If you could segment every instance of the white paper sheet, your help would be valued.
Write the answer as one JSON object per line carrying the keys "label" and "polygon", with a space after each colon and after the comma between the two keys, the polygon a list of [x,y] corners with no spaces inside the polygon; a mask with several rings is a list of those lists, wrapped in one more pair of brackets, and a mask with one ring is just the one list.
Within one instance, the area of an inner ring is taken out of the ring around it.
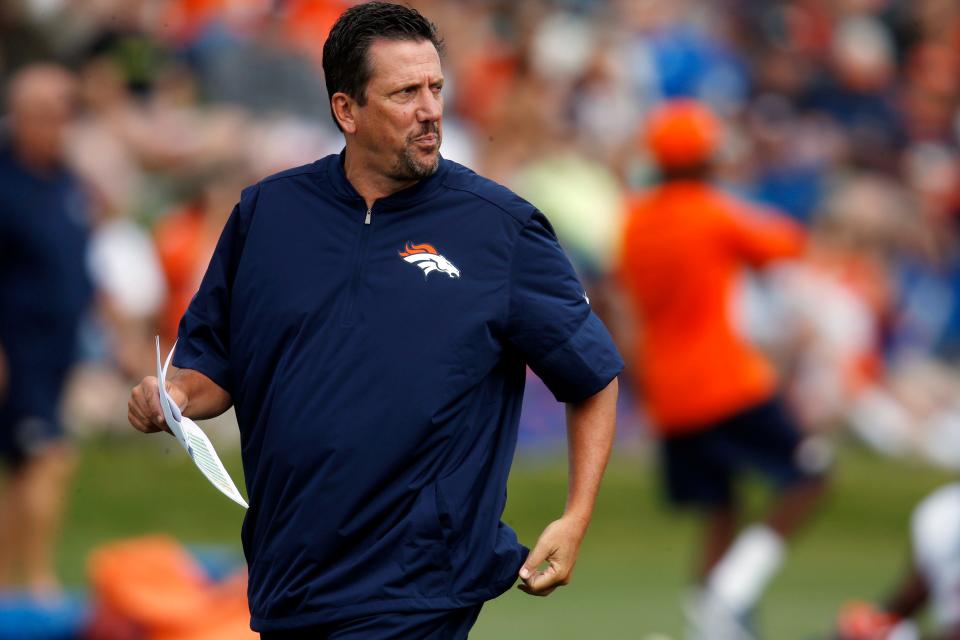
{"label": "white paper sheet", "polygon": [[159,335],[156,339],[156,355],[157,375],[161,406],[165,420],[174,436],[207,479],[222,493],[241,506],[248,508],[247,504],[229,475],[209,439],[200,427],[189,418],[182,416],[179,408],[166,391],[165,380],[167,372],[176,344],[172,348],[165,361],[161,367],[160,343]]}

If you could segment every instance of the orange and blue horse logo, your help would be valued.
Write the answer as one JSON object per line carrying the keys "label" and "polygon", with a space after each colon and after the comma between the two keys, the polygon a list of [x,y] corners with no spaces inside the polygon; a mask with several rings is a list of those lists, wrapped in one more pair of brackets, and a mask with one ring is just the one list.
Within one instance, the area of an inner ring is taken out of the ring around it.
{"label": "orange and blue horse logo", "polygon": [[437,251],[435,247],[429,244],[412,244],[408,242],[405,246],[405,250],[398,253],[406,262],[417,265],[423,272],[425,279],[434,271],[445,273],[451,278],[460,278],[460,270]]}

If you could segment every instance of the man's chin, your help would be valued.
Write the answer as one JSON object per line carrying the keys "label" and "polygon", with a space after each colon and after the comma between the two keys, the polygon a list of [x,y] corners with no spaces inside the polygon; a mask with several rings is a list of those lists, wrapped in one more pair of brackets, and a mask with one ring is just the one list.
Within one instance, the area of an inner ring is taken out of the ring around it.
{"label": "man's chin", "polygon": [[428,149],[418,148],[416,150],[415,156],[419,164],[426,166],[435,166],[439,160],[439,146],[434,145]]}
{"label": "man's chin", "polygon": [[440,152],[436,151],[427,158],[421,164],[421,166],[425,171],[427,175],[432,175],[437,169],[439,165],[439,153]]}
{"label": "man's chin", "polygon": [[400,171],[406,179],[420,179],[431,176],[437,169],[439,165],[439,150],[435,149],[432,153],[419,153],[406,156],[401,164]]}

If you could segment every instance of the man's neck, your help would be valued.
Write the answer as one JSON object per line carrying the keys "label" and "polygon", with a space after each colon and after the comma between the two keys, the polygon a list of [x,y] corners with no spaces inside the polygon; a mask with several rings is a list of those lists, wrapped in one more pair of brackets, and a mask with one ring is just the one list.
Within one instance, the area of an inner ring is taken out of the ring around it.
{"label": "man's neck", "polygon": [[19,164],[33,174],[38,176],[47,177],[55,173],[61,164],[58,159],[52,158],[45,154],[36,153],[15,140],[12,148],[14,156]]}
{"label": "man's neck", "polygon": [[420,181],[416,179],[401,181],[389,177],[378,171],[369,163],[357,158],[358,154],[348,148],[344,159],[344,171],[347,179],[364,200],[368,209],[372,208],[375,201],[412,186]]}

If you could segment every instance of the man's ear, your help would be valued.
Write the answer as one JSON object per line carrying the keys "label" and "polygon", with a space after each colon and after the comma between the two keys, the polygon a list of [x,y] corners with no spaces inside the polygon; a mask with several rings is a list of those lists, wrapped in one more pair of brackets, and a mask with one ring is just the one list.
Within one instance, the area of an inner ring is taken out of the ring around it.
{"label": "man's ear", "polygon": [[357,105],[356,101],[346,94],[342,92],[336,92],[331,99],[331,108],[335,118],[344,132],[352,134],[356,132],[357,127],[356,118],[356,111]]}

